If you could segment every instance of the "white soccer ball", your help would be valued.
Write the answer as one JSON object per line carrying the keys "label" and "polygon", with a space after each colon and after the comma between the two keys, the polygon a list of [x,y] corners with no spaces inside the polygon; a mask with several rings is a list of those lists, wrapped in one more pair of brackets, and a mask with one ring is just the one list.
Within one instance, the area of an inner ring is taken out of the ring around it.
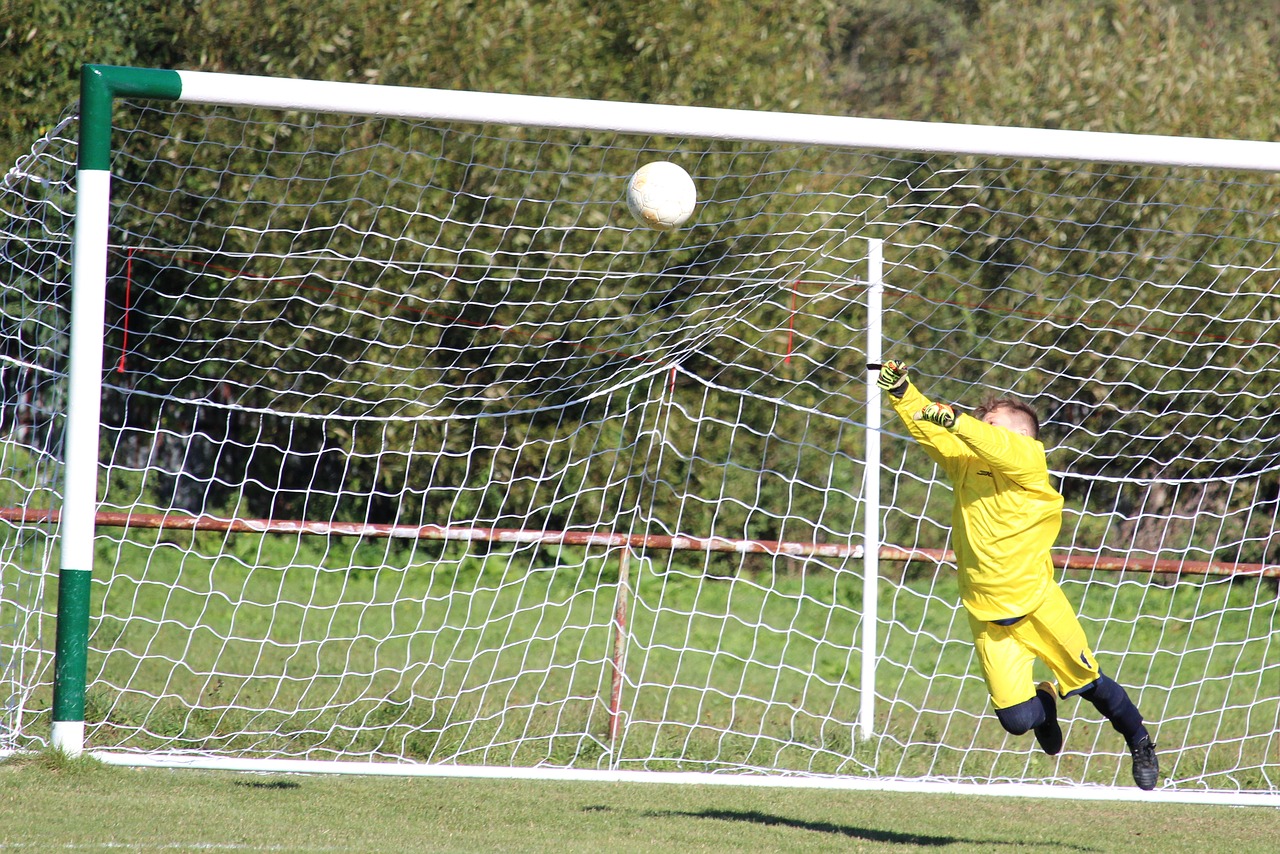
{"label": "white soccer ball", "polygon": [[660,231],[668,231],[678,228],[688,220],[694,211],[697,201],[695,184],[689,174],[677,164],[667,161],[654,161],[641,166],[631,177],[628,188],[627,201],[631,213],[644,225]]}

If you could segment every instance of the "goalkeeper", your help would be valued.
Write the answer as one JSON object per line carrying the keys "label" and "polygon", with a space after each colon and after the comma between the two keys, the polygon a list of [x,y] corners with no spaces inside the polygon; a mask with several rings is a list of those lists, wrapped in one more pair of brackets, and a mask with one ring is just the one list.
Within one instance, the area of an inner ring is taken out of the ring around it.
{"label": "goalkeeper", "polygon": [[[878,382],[909,431],[949,478],[954,491],[953,540],[962,602],[966,610],[982,670],[999,721],[1006,731],[1018,736],[1032,730],[1043,752],[1055,756],[1063,747],[1063,734],[1057,718],[1057,699],[1075,695],[1090,701],[1127,741],[1132,758],[1134,782],[1145,791],[1155,788],[1159,764],[1144,719],[1122,686],[1100,671],[1077,617],[1054,578],[1050,550],[1060,530],[1063,498],[1051,485],[1036,412],[1020,401],[1006,396],[984,403],[972,416],[957,413],[950,405],[930,401],[909,381],[906,364],[891,360],[881,365]],[[1033,662],[1039,657],[1057,679],[1057,684],[1032,682]]]}

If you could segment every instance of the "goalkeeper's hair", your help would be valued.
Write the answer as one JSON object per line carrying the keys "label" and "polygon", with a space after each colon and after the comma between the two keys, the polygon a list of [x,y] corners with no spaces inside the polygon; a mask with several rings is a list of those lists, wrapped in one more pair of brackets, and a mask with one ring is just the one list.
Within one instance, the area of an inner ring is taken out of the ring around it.
{"label": "goalkeeper's hair", "polygon": [[992,395],[984,400],[974,411],[974,417],[982,420],[988,413],[999,410],[1013,413],[1024,418],[1031,429],[1031,438],[1039,440],[1040,424],[1038,415],[1032,407],[1018,398],[1009,395],[1001,396]]}

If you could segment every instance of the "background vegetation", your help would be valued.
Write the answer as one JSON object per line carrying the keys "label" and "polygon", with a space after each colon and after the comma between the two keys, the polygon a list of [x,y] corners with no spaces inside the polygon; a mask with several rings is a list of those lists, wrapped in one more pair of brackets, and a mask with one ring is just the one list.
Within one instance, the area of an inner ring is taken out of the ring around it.
{"label": "background vegetation", "polygon": [[[1267,139],[1280,138],[1280,2],[1118,0],[1096,3],[905,0],[754,2],[529,0],[366,3],[360,2],[104,2],[89,16],[62,0],[13,0],[0,21],[0,100],[12,106],[0,127],[0,162],[10,163],[75,100],[82,61],[407,85],[713,106],[1094,130]],[[1276,411],[1265,399],[1244,419],[1223,418],[1210,397],[1178,390],[1200,370],[1216,371],[1220,393],[1273,380],[1275,367],[1260,350],[1231,365],[1210,364],[1216,350],[1181,346],[1207,316],[1229,320],[1236,339],[1264,338],[1267,314],[1232,296],[1240,281],[1218,281],[1213,269],[1263,267],[1275,243],[1251,240],[1236,213],[1276,206],[1276,184],[1225,190],[1214,182],[1182,191],[1186,214],[1143,202],[1171,182],[1165,172],[1121,173],[1105,169],[1064,175],[1013,171],[975,198],[937,198],[979,211],[952,224],[975,235],[948,250],[947,275],[972,286],[976,307],[959,310],[899,342],[925,350],[937,338],[955,362],[996,361],[1031,347],[1071,352],[1094,330],[1043,328],[1027,343],[986,333],[1005,314],[1069,311],[1094,292],[1052,298],[1042,285],[1051,274],[1087,271],[1099,291],[1120,274],[1140,282],[1146,266],[1167,260],[1139,258],[1138,229],[1188,234],[1183,257],[1198,259],[1160,301],[1161,316],[1178,316],[1159,354],[1123,333],[1146,318],[1131,307],[1103,320],[1111,339],[1089,342],[1137,366],[1101,400],[1084,361],[1073,376],[1023,363],[1020,392],[1046,396],[1052,439],[1087,436],[1096,444],[1071,461],[1075,474],[1150,477],[1156,472],[1201,477],[1249,477],[1271,469],[1272,454],[1241,453],[1241,463],[1222,462],[1211,452],[1225,441],[1250,444]],[[193,473],[207,480],[264,484],[261,494],[245,488],[250,513],[299,516],[309,482],[336,478],[367,499],[344,512],[381,521],[419,518],[416,498],[383,489],[406,478],[393,462],[377,467],[327,455],[323,427],[300,423],[282,453],[311,461],[312,471],[295,471],[260,449],[253,460],[224,457],[221,471]],[[180,315],[180,297],[210,287],[196,271],[154,270],[140,259],[134,275],[147,283],[154,316],[177,309],[133,347],[154,368],[177,353],[196,319]],[[847,350],[814,354],[819,370],[788,398],[797,405],[820,406],[834,376],[857,374]],[[373,337],[398,348],[387,317],[374,317],[378,330],[342,329],[324,344],[333,374]],[[754,369],[727,336],[699,354],[740,371],[725,384],[743,387]],[[776,490],[759,501],[818,521],[824,498],[819,490],[802,498]],[[457,347],[466,382],[492,381],[484,349]],[[341,214],[324,206],[300,207],[297,222],[275,219],[281,241],[302,220],[316,227]],[[507,322],[509,308],[476,304],[463,309],[463,323]],[[217,442],[230,431],[271,432],[271,424],[200,423],[198,430]],[[134,398],[128,418],[146,433],[168,417]],[[1188,415],[1174,432],[1152,438],[1145,424],[1167,410]],[[354,439],[367,462],[374,444],[411,448],[412,438],[367,435]],[[448,440],[455,455],[466,446],[501,447],[502,437],[457,435]],[[1266,474],[1252,501],[1280,503],[1280,481]],[[508,508],[481,507],[488,518],[527,513],[530,500],[515,497]],[[271,169],[251,152],[236,167],[254,180]],[[784,536],[773,522],[730,524],[764,538]],[[276,308],[266,301],[228,314],[247,321]],[[261,348],[286,351],[280,366],[297,354],[294,343],[267,339]],[[1261,561],[1268,547],[1254,544],[1230,557]],[[162,393],[200,398],[211,392],[187,384]],[[671,309],[656,299],[635,305],[636,315]],[[300,385],[299,398],[347,391]],[[930,390],[955,398],[964,388],[953,381]],[[448,333],[435,343],[442,359],[454,357]],[[120,400],[107,400],[109,418],[124,419]],[[928,298],[954,302],[945,282]],[[293,405],[244,397],[243,406]],[[1185,458],[1182,471],[1164,471],[1164,461]],[[530,524],[563,525],[555,512]],[[1215,206],[1215,220],[1193,207],[1197,202]],[[1157,405],[1145,400],[1149,389],[1165,394]],[[820,472],[804,472],[803,483],[822,482]],[[421,502],[441,505],[449,497],[424,495]],[[449,479],[475,477],[470,468],[448,474]],[[255,359],[250,352],[235,355],[242,367]],[[1057,249],[1076,246],[1065,263]],[[890,307],[910,317],[915,305]],[[801,463],[774,458],[778,469]],[[534,424],[530,436],[555,426]],[[394,235],[397,223],[377,223]]]}
{"label": "background vegetation", "polygon": [[488,4],[457,0],[374,2],[355,0],[281,0],[273,3],[130,0],[103,0],[89,16],[73,0],[8,0],[0,11],[0,102],[7,106],[0,130],[0,162],[9,163],[77,97],[79,65],[86,62],[637,101],[1146,133],[1273,139],[1280,135],[1276,66],[1280,50],[1280,4],[1273,0],[1132,0],[1013,2],[1006,0],[803,0],[788,2],[709,0],[496,0]]}

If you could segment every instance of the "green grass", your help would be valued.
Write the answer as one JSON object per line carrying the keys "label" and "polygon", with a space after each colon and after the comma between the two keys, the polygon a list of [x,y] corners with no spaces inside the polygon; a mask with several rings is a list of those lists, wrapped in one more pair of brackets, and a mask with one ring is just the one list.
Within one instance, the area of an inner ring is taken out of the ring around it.
{"label": "green grass", "polygon": [[155,851],[186,850],[314,852],[433,851],[444,852],[704,852],[817,851],[1076,852],[1271,852],[1280,833],[1280,809],[1125,802],[1087,802],[966,796],[620,783],[543,782],[282,775],[120,768],[46,753],[0,763],[0,850]]}
{"label": "green grass", "polygon": [[[751,766],[819,773],[1054,779],[1127,784],[1129,767],[1116,737],[1074,700],[1064,711],[1082,716],[1068,728],[1069,753],[1052,762],[1004,736],[971,669],[972,644],[953,613],[954,578],[911,569],[900,587],[887,584],[880,634],[890,654],[879,663],[878,741],[855,745],[851,736],[858,709],[860,578],[851,571],[707,578],[643,560],[632,561],[624,741],[612,756],[605,738],[617,559],[566,547],[558,556],[526,552],[471,554],[461,547],[306,537],[131,532],[127,541],[100,539],[94,597],[87,718],[93,748],[186,749],[323,758],[398,757],[437,762],[699,770]],[[1269,640],[1280,628],[1272,581],[1090,584],[1085,608],[1090,634],[1128,652],[1106,660],[1122,678],[1150,686],[1140,699],[1147,718],[1158,721],[1166,774],[1195,786],[1267,790],[1276,770],[1272,730],[1279,706]],[[47,733],[48,682],[30,698],[24,730],[44,738]],[[1219,758],[1203,749],[1214,737],[1235,739]]]}

